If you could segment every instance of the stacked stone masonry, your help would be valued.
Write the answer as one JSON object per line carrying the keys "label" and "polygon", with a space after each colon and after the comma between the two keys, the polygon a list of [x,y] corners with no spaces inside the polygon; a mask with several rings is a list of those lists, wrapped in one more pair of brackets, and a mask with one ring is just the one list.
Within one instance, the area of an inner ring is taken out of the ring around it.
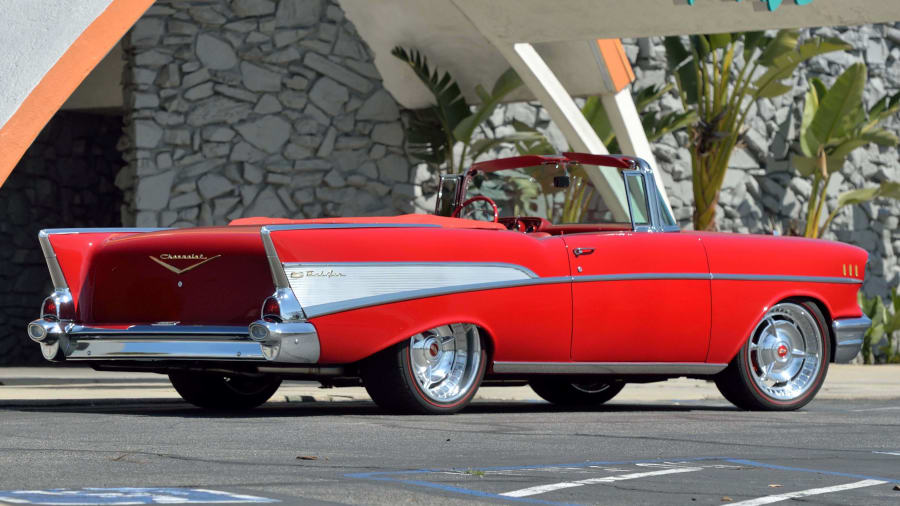
{"label": "stacked stone masonry", "polygon": [[64,228],[120,226],[119,211],[123,194],[114,184],[114,177],[123,164],[116,147],[122,128],[122,117],[60,111],[46,126],[0,189],[0,209],[5,210],[5,219],[0,222],[0,282],[4,288],[0,297],[0,364],[30,364],[45,363],[37,346],[25,336],[25,325],[37,316],[42,301],[53,289],[37,236],[42,228]]}
{"label": "stacked stone masonry", "polygon": [[127,130],[121,149],[128,164],[117,178],[126,190],[126,204],[122,211],[122,223],[150,226],[222,225],[235,218],[252,216],[305,217],[396,214],[409,211],[414,194],[398,105],[382,85],[371,54],[337,4],[326,0],[249,0],[173,1],[159,0],[123,39],[127,62],[124,80]]}

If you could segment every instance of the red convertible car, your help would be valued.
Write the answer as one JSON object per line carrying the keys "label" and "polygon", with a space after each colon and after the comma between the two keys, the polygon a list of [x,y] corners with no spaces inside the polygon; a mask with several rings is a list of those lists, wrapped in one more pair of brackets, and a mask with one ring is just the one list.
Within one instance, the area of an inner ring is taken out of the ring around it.
{"label": "red convertible car", "polygon": [[614,397],[626,383],[657,381],[680,376],[713,379],[727,400],[744,409],[791,410],[807,404],[821,387],[830,362],[853,359],[871,322],[861,313],[856,296],[864,274],[867,252],[847,244],[797,238],[680,231],[659,193],[650,167],[639,158],[568,153],[557,156],[524,156],[474,164],[469,172],[441,177],[435,215],[299,220],[248,217],[221,227],[177,229],[61,229],[41,231],[39,237],[55,289],[26,330],[48,360],[85,362],[97,369],[164,373],[186,401],[212,410],[257,407],[271,397],[283,379],[315,379],[327,386],[364,385],[377,404],[394,412],[451,413],[466,407],[481,384],[529,385],[545,400],[562,405],[598,405]]}

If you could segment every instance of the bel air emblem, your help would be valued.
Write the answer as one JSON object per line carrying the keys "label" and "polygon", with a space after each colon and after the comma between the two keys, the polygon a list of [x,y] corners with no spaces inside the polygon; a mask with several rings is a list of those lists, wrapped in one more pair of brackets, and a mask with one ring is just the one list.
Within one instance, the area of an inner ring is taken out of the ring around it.
{"label": "bel air emblem", "polygon": [[[202,254],[161,254],[158,258],[153,256],[149,256],[150,259],[165,268],[176,274],[181,274],[200,266],[221,256],[220,254],[212,257],[207,257]],[[180,269],[163,260],[199,260],[198,262]]]}

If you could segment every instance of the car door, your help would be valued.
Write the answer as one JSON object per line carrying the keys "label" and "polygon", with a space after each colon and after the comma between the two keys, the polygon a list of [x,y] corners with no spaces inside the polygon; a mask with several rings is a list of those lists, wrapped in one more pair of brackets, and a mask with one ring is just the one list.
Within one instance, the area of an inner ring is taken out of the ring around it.
{"label": "car door", "polygon": [[708,351],[711,313],[709,272],[705,249],[697,236],[678,233],[653,233],[628,231],[575,234],[564,236],[568,250],[573,284],[573,329],[572,360],[582,362],[704,362]]}

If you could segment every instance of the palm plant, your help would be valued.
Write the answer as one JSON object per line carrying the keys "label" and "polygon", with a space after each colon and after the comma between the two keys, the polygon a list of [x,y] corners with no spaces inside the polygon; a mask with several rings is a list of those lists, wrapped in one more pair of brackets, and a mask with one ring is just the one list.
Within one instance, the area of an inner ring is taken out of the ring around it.
{"label": "palm plant", "polygon": [[828,89],[819,78],[812,78],[805,99],[799,144],[802,154],[792,156],[792,163],[801,175],[812,178],[812,190],[807,206],[804,236],[814,238],[821,236],[844,206],[862,203],[878,197],[889,197],[900,199],[900,182],[885,182],[877,187],[854,190],[841,194],[838,198],[837,204],[821,226],[819,225],[825,206],[825,191],[833,174],[841,170],[847,158],[853,150],[873,143],[883,146],[894,146],[898,144],[898,137],[890,131],[877,127],[881,122],[900,111],[900,93],[882,98],[867,112],[863,105],[863,91],[866,85],[867,71],[865,64],[857,63],[847,68]]}
{"label": "palm plant", "polygon": [[[474,135],[478,127],[489,118],[495,109],[507,95],[523,84],[513,69],[509,69],[498,78],[490,93],[480,84],[474,88],[482,103],[474,110],[466,101],[458,85],[449,73],[430,67],[426,57],[414,50],[407,52],[404,48],[396,47],[391,51],[393,55],[407,63],[434,96],[435,106],[411,112],[407,129],[408,148],[411,155],[438,168],[445,168],[449,173],[463,172],[467,159],[474,159],[499,144],[532,139],[537,136],[533,133],[519,133],[507,137],[475,140]],[[462,143],[462,149],[458,157],[454,157],[454,145]]]}
{"label": "palm plant", "polygon": [[694,228],[698,230],[714,230],[716,207],[732,151],[742,142],[745,122],[752,106],[758,99],[777,97],[793,89],[781,81],[790,77],[799,64],[815,56],[851,47],[839,40],[815,38],[799,43],[797,30],[781,30],[773,37],[761,32],[746,32],[690,36],[686,45],[680,37],[666,37],[665,44],[669,69],[674,74],[680,98],[686,111],[696,111],[699,121],[692,128],[691,142],[692,174],[695,209],[693,217]]}
{"label": "palm plant", "polygon": [[870,364],[874,362],[874,351],[872,347],[884,339],[885,343],[880,350],[885,361],[891,363],[900,362],[900,355],[895,351],[894,340],[894,333],[900,331],[900,295],[895,287],[891,292],[891,304],[885,304],[881,297],[875,296],[870,298],[865,296],[862,292],[858,292],[858,301],[863,312],[872,320],[872,324],[865,334],[862,350],[863,359],[865,363]]}

